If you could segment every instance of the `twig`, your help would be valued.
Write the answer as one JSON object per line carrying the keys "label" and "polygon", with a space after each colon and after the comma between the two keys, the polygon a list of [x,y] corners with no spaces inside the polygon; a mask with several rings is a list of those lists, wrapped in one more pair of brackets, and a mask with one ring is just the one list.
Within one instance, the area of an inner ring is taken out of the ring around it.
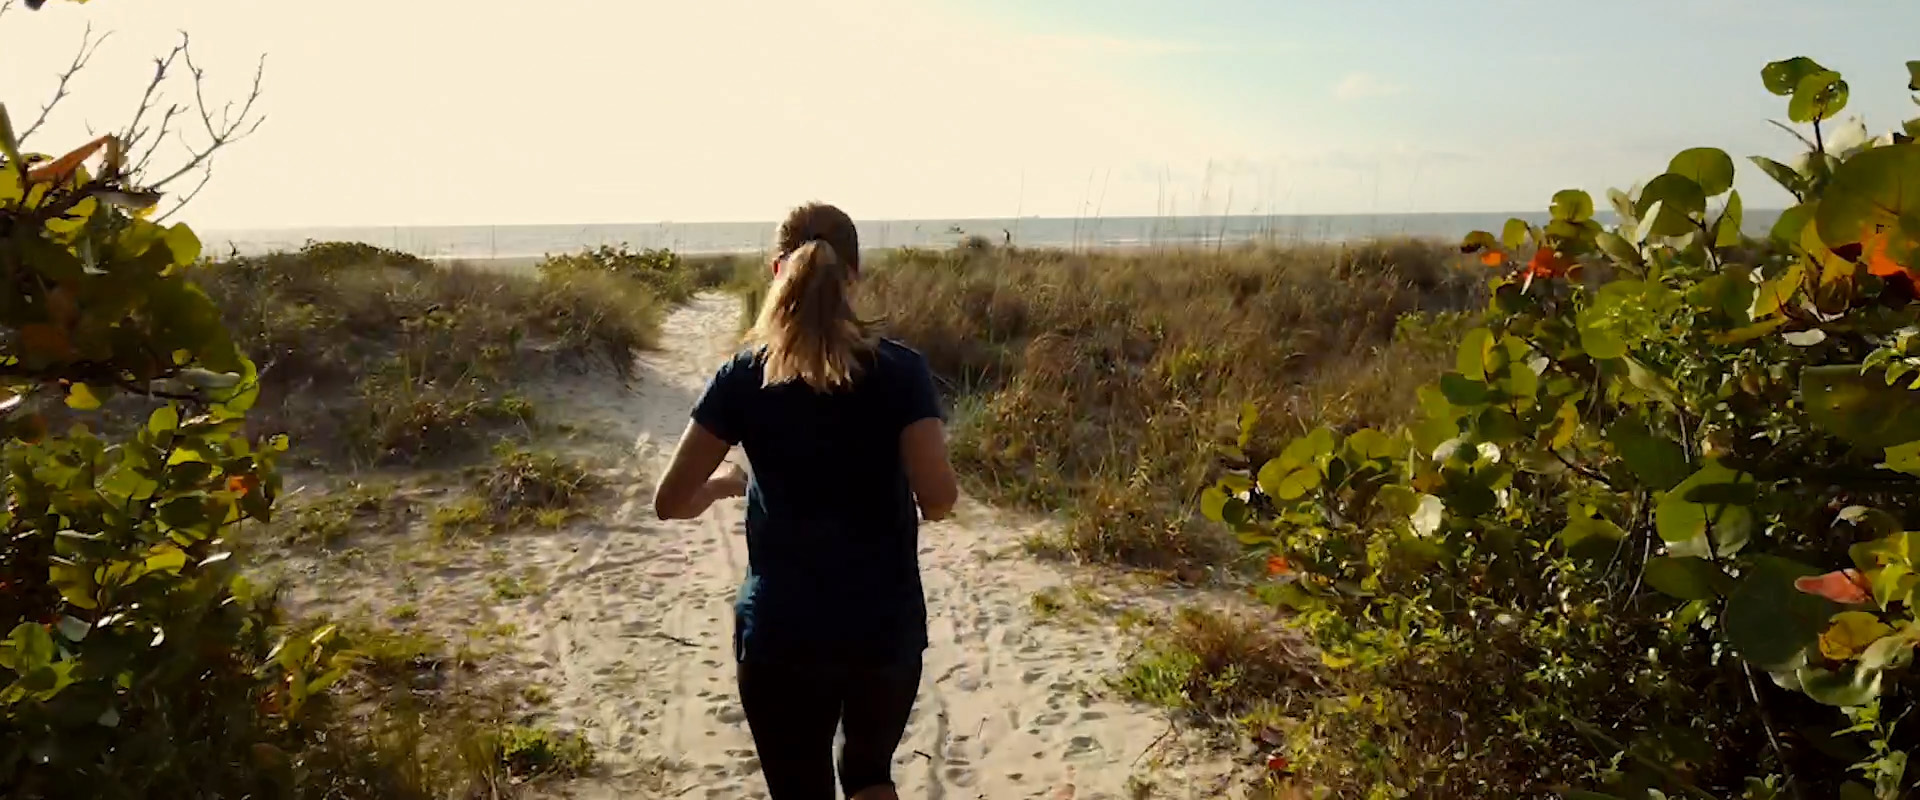
{"label": "twig", "polygon": [[69,95],[68,86],[72,78],[86,67],[101,44],[110,37],[111,33],[103,34],[97,38],[92,35],[93,28],[90,22],[83,34],[81,45],[74,59],[65,71],[59,75],[55,93],[52,99],[42,107],[38,118],[17,136],[17,141],[23,144],[42,127],[55,107]]}
{"label": "twig", "polygon": [[[141,128],[147,113],[154,108],[157,93],[167,77],[172,66],[185,50],[188,43],[187,35],[183,33],[181,40],[165,57],[155,58],[155,73],[142,94],[134,116],[121,136],[126,152],[130,154],[151,131]],[[132,170],[136,172],[143,168],[150,159],[159,142],[163,140],[173,117],[184,111],[182,107],[170,104],[155,134],[153,142],[142,156],[131,160]]]}
{"label": "twig", "polygon": [[1628,591],[1627,599],[1630,604],[1636,603],[1645,574],[1646,565],[1650,558],[1654,540],[1656,536],[1649,535],[1644,537],[1642,548],[1642,555],[1639,561],[1639,571],[1635,576],[1631,587]]}
{"label": "twig", "polygon": [[696,642],[677,636],[663,632],[656,632],[655,636],[687,647],[698,648],[699,646]]}
{"label": "twig", "polygon": [[196,151],[189,147],[190,157],[187,162],[165,177],[150,184],[148,188],[157,190],[199,167],[221,148],[245,138],[255,132],[266,119],[252,117],[254,105],[261,96],[265,62],[264,55],[258,63],[249,94],[241,105],[237,117],[230,115],[233,103],[224,105],[220,123],[216,124],[205,99],[204,91],[205,73],[193,61],[189,44],[184,33],[180,52],[194,83],[194,91],[197,110],[209,139],[205,149]]}
{"label": "twig", "polygon": [[1148,754],[1155,751],[1164,740],[1175,732],[1177,728],[1177,723],[1170,719],[1167,728],[1148,745],[1132,762],[1132,766],[1137,766],[1141,760]]}
{"label": "twig", "polygon": [[4,17],[6,13],[10,10],[13,4],[13,0],[0,0],[0,17]]}
{"label": "twig", "polygon": [[1553,454],[1557,460],[1570,470],[1587,478],[1598,482],[1610,489],[1615,488],[1611,482],[1603,475],[1574,463],[1556,449],[1549,448],[1549,452]]}
{"label": "twig", "polygon": [[157,223],[163,222],[172,216],[194,200],[201,191],[207,186],[211,179],[213,170],[211,161],[203,171],[201,179],[194,189],[167,211],[155,217],[153,221]]}
{"label": "twig", "polygon": [[1780,768],[1786,777],[1786,787],[1796,800],[1805,800],[1781,745],[1768,702],[1764,697],[1755,678],[1752,666],[1743,662],[1742,666],[1750,692],[1757,705],[1764,731],[1767,735],[1770,747],[1780,764]]}
{"label": "twig", "polygon": [[[165,214],[169,217],[197,196],[210,177],[210,160],[219,150],[254,133],[266,118],[254,116],[255,105],[263,93],[265,56],[257,64],[249,94],[234,115],[235,103],[227,103],[217,124],[205,100],[205,72],[192,61],[189,36],[183,32],[179,44],[165,56],[155,59],[155,72],[141,98],[132,122],[120,137],[123,154],[129,154],[142,142],[147,148],[117,175],[103,177],[117,180],[143,171],[166,136],[175,117],[185,112],[185,107],[171,103],[156,128],[142,127],[148,113],[157,106],[160,91],[177,59],[185,62],[192,75],[198,111],[209,139],[200,149],[183,142],[190,157],[165,177],[139,188],[144,194],[157,194],[168,184],[196,170],[208,170],[201,184]],[[88,191],[70,192],[34,212],[33,216],[43,220],[61,217],[95,192]],[[96,40],[78,61],[83,64],[97,45]],[[25,181],[26,164],[16,165]]]}
{"label": "twig", "polygon": [[[150,163],[159,146],[160,142],[164,140],[174,118],[185,111],[184,107],[176,105],[169,105],[154,135],[145,152],[133,163],[131,172],[136,173],[142,172]],[[141,130],[136,135],[136,139],[147,135],[149,131]],[[132,151],[132,145],[128,145],[127,149]]]}
{"label": "twig", "polygon": [[924,758],[930,762],[934,760],[932,755],[919,750],[914,750],[911,754]]}

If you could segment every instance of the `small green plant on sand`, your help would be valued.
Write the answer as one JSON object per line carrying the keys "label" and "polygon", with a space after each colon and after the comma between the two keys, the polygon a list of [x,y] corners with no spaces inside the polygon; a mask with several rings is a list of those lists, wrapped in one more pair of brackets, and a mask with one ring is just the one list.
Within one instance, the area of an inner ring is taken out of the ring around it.
{"label": "small green plant on sand", "polygon": [[490,588],[495,599],[507,601],[519,600],[544,591],[537,568],[530,567],[518,575],[511,573],[496,573],[488,578]]}
{"label": "small green plant on sand", "polygon": [[437,507],[429,515],[429,528],[435,538],[444,541],[491,532],[494,524],[493,516],[483,500],[473,497],[465,497]]}
{"label": "small green plant on sand", "polygon": [[510,725],[499,734],[499,748],[502,760],[513,776],[532,777],[552,775],[570,777],[582,774],[593,765],[594,758],[591,746],[580,734],[557,732],[547,728]]}
{"label": "small green plant on sand", "polygon": [[[514,525],[530,524],[547,529],[558,528],[577,515],[588,496],[600,487],[599,480],[578,462],[557,455],[528,451],[507,441],[496,446],[494,462],[468,470],[473,477],[473,493],[436,508],[429,517],[429,525],[436,538],[444,540],[465,536],[481,535]],[[496,564],[506,556],[498,551],[488,554]]]}
{"label": "small green plant on sand", "polygon": [[503,515],[517,512],[564,511],[573,507],[588,493],[597,487],[597,480],[580,463],[554,455],[527,451],[507,442],[495,447],[495,462],[484,470],[476,488],[492,510]]}
{"label": "small green plant on sand", "polygon": [[1297,636],[1273,625],[1265,615],[1230,615],[1192,607],[1180,610],[1169,619],[1153,621],[1144,632],[1142,646],[1111,684],[1124,696],[1183,712],[1190,720],[1205,724],[1262,724],[1278,719],[1287,704],[1315,683],[1312,660]]}
{"label": "small green plant on sand", "polygon": [[393,532],[404,526],[409,509],[407,503],[395,497],[395,486],[390,483],[357,484],[329,493],[319,499],[294,507],[289,515],[291,519],[282,525],[291,529],[286,533],[287,543],[295,545],[310,545],[327,548],[357,532]]}

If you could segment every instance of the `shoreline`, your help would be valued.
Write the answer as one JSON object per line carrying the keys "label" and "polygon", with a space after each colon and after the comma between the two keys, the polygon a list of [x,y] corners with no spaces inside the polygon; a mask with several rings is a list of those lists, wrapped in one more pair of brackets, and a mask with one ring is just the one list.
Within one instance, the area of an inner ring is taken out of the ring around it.
{"label": "shoreline", "polygon": [[[938,251],[980,240],[990,245],[1062,251],[1219,248],[1247,243],[1279,247],[1409,237],[1456,239],[1475,229],[1496,230],[1508,220],[1508,215],[1447,214],[1413,215],[1384,214],[1359,216],[1230,216],[1084,219],[1064,218],[869,221],[858,225],[866,251],[882,252],[898,248]],[[524,262],[548,254],[576,253],[604,246],[623,246],[631,250],[664,249],[686,256],[734,256],[763,253],[773,245],[773,223],[657,223],[616,225],[562,225],[240,229],[209,229],[201,235],[208,252],[250,254],[297,250],[309,241],[357,242],[436,260]]]}
{"label": "shoreline", "polygon": [[[1163,253],[1231,250],[1288,249],[1348,245],[1376,242],[1419,242],[1445,245],[1453,243],[1447,237],[1418,235],[1347,236],[1333,239],[1194,241],[1171,243],[1148,242],[1086,246],[1050,245],[1012,245],[1012,249],[1029,252],[1056,252],[1094,255],[1151,252]],[[493,269],[532,269],[550,257],[580,252],[576,250],[556,253],[468,256],[464,255],[418,254],[420,258],[444,266],[460,265]],[[690,258],[752,257],[765,259],[770,251],[764,248],[721,250],[674,250],[675,255]],[[863,255],[871,257],[904,251],[941,252],[960,249],[961,245],[955,242],[929,245],[862,248]],[[992,243],[993,250],[1003,249],[1007,245]]]}

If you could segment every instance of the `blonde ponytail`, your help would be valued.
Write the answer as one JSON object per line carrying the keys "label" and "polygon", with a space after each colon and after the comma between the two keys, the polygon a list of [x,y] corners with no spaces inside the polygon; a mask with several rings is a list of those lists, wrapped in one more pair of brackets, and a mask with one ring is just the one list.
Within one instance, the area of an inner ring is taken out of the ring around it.
{"label": "blonde ponytail", "polygon": [[805,242],[781,258],[749,339],[764,348],[764,385],[772,386],[798,380],[820,392],[848,387],[861,372],[860,356],[876,344],[871,325],[855,315],[850,294],[853,269],[823,238]]}

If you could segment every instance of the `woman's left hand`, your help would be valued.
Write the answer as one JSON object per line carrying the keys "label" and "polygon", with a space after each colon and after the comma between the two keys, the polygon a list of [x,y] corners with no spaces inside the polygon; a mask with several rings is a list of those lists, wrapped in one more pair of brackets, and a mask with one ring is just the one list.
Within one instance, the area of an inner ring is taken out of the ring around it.
{"label": "woman's left hand", "polygon": [[746,494],[748,486],[748,476],[738,464],[729,463],[723,472],[709,479],[708,490],[714,499],[742,497]]}

